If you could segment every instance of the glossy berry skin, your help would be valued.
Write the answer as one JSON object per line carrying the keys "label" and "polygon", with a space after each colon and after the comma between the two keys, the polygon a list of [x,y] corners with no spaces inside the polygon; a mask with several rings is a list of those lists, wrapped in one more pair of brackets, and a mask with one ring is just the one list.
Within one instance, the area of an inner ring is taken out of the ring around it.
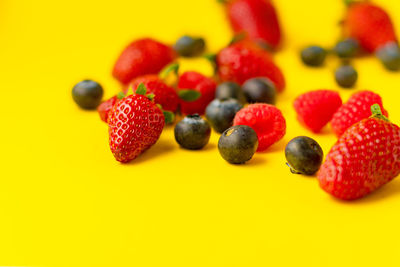
{"label": "glossy berry skin", "polygon": [[351,200],[360,198],[374,191],[394,178],[400,173],[400,131],[399,127],[389,122],[379,118],[374,117],[370,117],[359,122],[347,129],[330,151],[318,174],[319,183],[321,188],[338,199]]}
{"label": "glossy berry skin", "polygon": [[270,1],[260,0],[234,0],[226,3],[226,11],[231,25],[235,33],[246,33],[251,40],[256,41],[265,41],[270,47],[276,48],[279,46],[281,39],[281,31],[276,10]]}
{"label": "glossy berry skin", "polygon": [[286,122],[280,110],[274,106],[267,104],[259,103],[257,104],[251,104],[237,112],[236,116],[235,116],[233,125],[245,125],[249,126],[254,129],[258,136],[259,144],[257,151],[264,151],[273,144],[277,142],[285,136],[286,130]]}
{"label": "glossy berry skin", "polygon": [[352,38],[348,38],[338,42],[335,47],[334,50],[337,56],[341,58],[349,58],[353,57],[357,55],[359,51],[359,45],[358,41]]}
{"label": "glossy berry skin", "polygon": [[346,103],[341,106],[333,116],[331,122],[332,129],[334,133],[338,136],[342,135],[345,131],[349,127],[363,119],[368,118],[371,114],[370,107],[374,104],[378,104],[380,107],[384,115],[387,116],[388,114],[386,110],[384,110],[381,97],[378,95],[370,91],[361,91],[352,95]]}
{"label": "glossy berry skin", "polygon": [[257,149],[258,145],[258,140],[256,132],[250,127],[245,125],[238,125],[230,128],[223,132],[219,139],[218,146],[219,151],[222,157],[228,162],[232,164],[242,164],[250,160],[253,156]]}
{"label": "glossy berry skin", "polygon": [[400,49],[398,44],[393,42],[390,42],[382,46],[377,50],[376,54],[386,69],[392,71],[396,71],[400,70]]}
{"label": "glossy berry skin", "polygon": [[316,67],[321,66],[324,62],[327,54],[326,50],[321,47],[317,46],[309,46],[301,51],[301,58],[304,64],[305,64],[309,66]]}
{"label": "glossy berry skin", "polygon": [[207,106],[205,114],[207,119],[211,126],[216,132],[220,133],[224,132],[227,128],[231,127],[233,123],[233,120],[236,114],[243,106],[235,99],[230,98],[226,99],[215,99]]}
{"label": "glossy berry skin", "polygon": [[133,80],[129,87],[136,91],[137,87],[142,83],[144,84],[147,89],[147,94],[155,94],[154,102],[161,105],[163,110],[174,112],[177,110],[179,103],[179,98],[174,88],[173,88],[168,85],[161,79],[156,75],[145,75],[137,78]]}
{"label": "glossy berry skin", "polygon": [[118,96],[114,96],[103,102],[98,106],[97,110],[99,114],[101,120],[107,123],[108,121],[109,116],[110,112],[114,106],[119,100],[117,97]]}
{"label": "glossy berry skin", "polygon": [[72,95],[73,99],[78,106],[83,109],[92,110],[96,109],[101,102],[102,97],[104,92],[102,86],[98,83],[94,81],[90,80],[83,80],[75,85],[72,90]]}
{"label": "glossy berry skin", "polygon": [[115,63],[113,71],[113,76],[123,84],[127,84],[136,77],[148,74],[156,74],[162,70],[165,66],[173,61],[176,57],[175,51],[169,46],[155,40],[149,38],[137,40],[128,45],[123,51]]}
{"label": "glossy berry skin", "polygon": [[206,121],[197,114],[187,116],[182,120],[176,124],[174,131],[175,139],[180,146],[186,149],[193,150],[197,150],[202,148],[208,144],[211,134],[211,130],[210,126],[207,121]]}
{"label": "glossy berry skin", "polygon": [[155,144],[160,136],[164,126],[164,116],[162,111],[151,101],[146,96],[140,95],[128,95],[116,104],[112,110],[111,115],[108,121],[109,129],[109,144],[112,152],[117,161],[124,163],[131,161]]}
{"label": "glossy berry skin", "polygon": [[350,88],[354,86],[358,78],[358,74],[356,70],[352,66],[348,65],[343,65],[336,69],[335,74],[335,79],[338,85],[344,88]]}
{"label": "glossy berry skin", "polygon": [[339,94],[337,92],[329,90],[317,90],[305,93],[297,97],[294,102],[294,107],[296,111],[297,115],[297,119],[306,127],[315,133],[319,133],[326,124],[332,119],[334,113],[339,109],[342,104],[342,101]]}
{"label": "glossy berry skin", "polygon": [[177,40],[177,41],[174,46],[174,49],[180,56],[185,57],[193,57],[201,55],[204,52],[205,48],[205,42],[203,38],[197,38],[189,36],[184,36]]}
{"label": "glossy berry skin", "polygon": [[193,72],[184,72],[179,78],[178,85],[178,91],[181,90],[190,89],[195,90],[201,93],[200,98],[194,101],[186,101],[180,98],[180,109],[183,114],[204,114],[205,110],[207,106],[214,98],[217,84],[214,80],[203,75],[199,73],[191,71]]}
{"label": "glossy berry skin", "polygon": [[290,166],[292,173],[296,173],[300,174],[311,175],[315,174],[319,169],[322,163],[323,159],[323,153],[322,149],[318,143],[314,139],[304,136],[300,136],[291,140],[287,145],[285,149],[285,156],[287,161]]}
{"label": "glossy berry skin", "polygon": [[265,77],[270,79],[275,85],[278,92],[282,92],[285,87],[285,79],[282,72],[274,62],[270,54],[266,51],[256,46],[244,45],[242,43],[238,43],[223,49],[217,54],[216,62],[219,76],[222,81],[233,81],[242,84],[249,79],[257,77]]}
{"label": "glossy berry skin", "polygon": [[248,80],[243,84],[242,88],[248,103],[265,103],[274,105],[276,102],[276,91],[274,83],[267,78],[253,78]]}
{"label": "glossy berry skin", "polygon": [[215,98],[219,99],[223,99],[232,98],[236,99],[240,102],[243,103],[246,101],[240,85],[234,82],[230,82],[229,81],[221,83],[217,86],[216,91]]}
{"label": "glossy berry skin", "polygon": [[362,48],[368,52],[374,52],[382,46],[390,42],[397,42],[396,36],[392,22],[388,14],[380,7],[369,2],[350,3],[343,24],[343,31],[345,36],[351,37],[357,40]]}

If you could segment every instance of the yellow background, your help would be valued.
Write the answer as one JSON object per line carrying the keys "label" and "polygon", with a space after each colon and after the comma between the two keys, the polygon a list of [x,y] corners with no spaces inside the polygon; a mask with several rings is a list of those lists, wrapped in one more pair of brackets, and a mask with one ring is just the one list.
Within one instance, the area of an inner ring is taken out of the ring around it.
{"label": "yellow background", "polygon": [[[107,98],[118,91],[118,85],[109,74],[115,59],[126,44],[135,38],[149,36],[171,43],[184,33],[205,36],[211,51],[217,51],[230,40],[231,34],[221,6],[214,0],[101,1],[87,0],[56,1],[2,0],[0,4],[0,112],[1,116],[0,219],[0,265],[47,266],[335,266],[399,266],[400,236],[400,178],[375,193],[359,201],[349,203],[337,201],[319,189],[316,179],[291,174],[286,166],[283,150],[286,143],[296,135],[307,135],[317,139],[326,154],[336,139],[327,128],[322,135],[313,135],[298,124],[291,103],[298,94],[313,89],[326,88],[339,90],[345,101],[353,91],[340,90],[335,84],[332,71],[340,63],[331,56],[323,69],[304,68],[299,59],[299,50],[305,45],[314,43],[331,46],[339,36],[338,23],[345,9],[340,0],[275,1],[285,35],[285,46],[276,56],[276,60],[283,70],[287,80],[287,90],[279,96],[278,106],[287,118],[287,136],[266,153],[257,155],[245,166],[231,166],[221,158],[216,147],[218,135],[213,133],[210,143],[204,150],[196,152],[181,150],[173,139],[172,127],[167,128],[159,141],[152,149],[130,164],[122,165],[116,162],[109,150],[107,126],[99,120],[97,112],[83,112],[72,102],[71,89],[75,83],[85,78],[97,79],[105,88]],[[380,93],[394,123],[400,123],[399,93],[400,73],[388,73],[373,56],[354,61],[360,77],[356,90],[366,88]],[[400,4],[398,0],[376,1],[389,11],[400,33]],[[209,73],[210,69],[203,60],[187,61],[181,67]]]}

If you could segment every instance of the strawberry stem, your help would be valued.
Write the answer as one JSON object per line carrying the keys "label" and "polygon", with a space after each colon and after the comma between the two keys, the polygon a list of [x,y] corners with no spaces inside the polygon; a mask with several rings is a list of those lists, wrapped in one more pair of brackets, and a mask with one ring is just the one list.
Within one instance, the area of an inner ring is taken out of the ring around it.
{"label": "strawberry stem", "polygon": [[136,90],[136,94],[139,95],[146,95],[147,90],[146,86],[142,83],[140,83],[137,88]]}
{"label": "strawberry stem", "polygon": [[389,121],[389,119],[385,116],[384,116],[380,107],[379,104],[373,104],[371,107],[372,117],[374,117],[385,120],[385,121]]}

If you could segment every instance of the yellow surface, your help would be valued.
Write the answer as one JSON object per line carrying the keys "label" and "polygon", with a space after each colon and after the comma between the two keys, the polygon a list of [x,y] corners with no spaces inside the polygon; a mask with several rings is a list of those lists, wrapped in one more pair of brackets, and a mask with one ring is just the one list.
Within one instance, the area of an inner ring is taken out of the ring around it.
{"label": "yellow surface", "polygon": [[[118,91],[118,85],[111,77],[110,70],[117,55],[128,42],[138,37],[148,35],[171,43],[184,33],[197,34],[206,37],[211,51],[216,51],[229,41],[231,35],[221,7],[214,0],[100,1],[88,0],[54,1],[2,0],[0,4],[0,78],[1,110],[0,249],[0,265],[43,266],[332,266],[399,266],[400,236],[400,178],[365,199],[349,203],[337,201],[322,191],[314,178],[292,175],[286,166],[283,151],[285,144],[296,135],[307,135],[316,138],[326,153],[336,138],[326,129],[322,135],[313,135],[298,124],[291,104],[294,97],[304,91],[320,88],[338,89],[345,100],[353,91],[339,90],[334,81],[332,71],[339,62],[332,57],[323,69],[306,68],[300,62],[298,52],[302,46],[312,43],[331,45],[339,35],[338,23],[344,8],[339,0],[276,1],[285,35],[285,45],[276,58],[287,79],[287,90],[280,96],[278,106],[286,116],[288,127],[286,137],[266,153],[257,155],[245,166],[230,166],[220,156],[216,147],[218,135],[213,132],[210,144],[202,151],[196,152],[181,150],[173,139],[172,128],[167,128],[159,141],[152,149],[130,164],[122,165],[115,161],[108,147],[107,126],[99,120],[97,113],[81,111],[71,100],[71,87],[85,77],[101,81],[109,97]],[[387,73],[373,57],[354,61],[360,75],[357,89],[367,88],[380,93],[393,122],[400,123],[400,73]],[[400,4],[398,0],[376,1],[389,10],[399,31],[400,27]],[[183,68],[210,72],[207,64],[198,60],[193,62],[183,62]]]}

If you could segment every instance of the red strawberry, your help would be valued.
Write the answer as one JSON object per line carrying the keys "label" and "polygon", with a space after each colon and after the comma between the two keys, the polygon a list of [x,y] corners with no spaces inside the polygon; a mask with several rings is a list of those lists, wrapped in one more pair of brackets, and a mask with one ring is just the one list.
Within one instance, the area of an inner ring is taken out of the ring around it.
{"label": "red strawberry", "polygon": [[243,32],[247,34],[249,38],[255,41],[264,41],[272,47],[276,47],[280,44],[281,38],[281,32],[275,8],[270,1],[262,0],[234,0],[228,2],[226,5],[226,11],[232,27],[235,33],[241,33]]}
{"label": "red strawberry", "polygon": [[349,5],[343,26],[344,26],[344,35],[357,39],[365,50],[372,53],[385,44],[392,42],[397,42],[396,36],[392,22],[388,14],[380,7],[368,2],[354,2]]}
{"label": "red strawberry", "polygon": [[400,172],[400,127],[391,123],[380,113],[379,105],[373,105],[374,115],[355,124],[348,129],[346,131],[332,148],[327,157],[318,174],[319,183],[322,189],[340,199],[349,200],[360,198],[374,191],[397,176]]}
{"label": "red strawberry", "polygon": [[317,133],[331,120],[333,115],[338,109],[342,105],[342,101],[338,93],[330,90],[316,90],[303,94],[296,98],[294,102],[294,107],[297,113],[297,117],[299,121],[313,132]]}
{"label": "red strawberry", "polygon": [[343,134],[347,128],[360,121],[363,119],[367,118],[371,115],[370,108],[373,104],[379,104],[379,105],[383,111],[383,113],[386,117],[388,115],[387,111],[383,109],[382,100],[380,96],[370,91],[360,91],[360,92],[353,94],[347,102],[341,106],[333,116],[331,121],[332,129],[337,136],[339,136]]}
{"label": "red strawberry", "polygon": [[174,88],[169,86],[162,80],[156,75],[146,75],[137,78],[133,80],[129,87],[135,91],[140,84],[143,83],[147,89],[147,93],[153,94],[155,95],[154,100],[156,104],[160,104],[164,110],[174,112],[177,110],[179,102],[179,98]]}
{"label": "red strawberry", "polygon": [[152,101],[140,91],[141,87],[135,95],[128,95],[117,103],[112,110],[110,116],[108,123],[109,125],[109,144],[112,152],[117,161],[124,163],[128,162],[134,159],[157,142],[160,136],[164,126],[164,115],[160,108]]}
{"label": "red strawberry", "polygon": [[107,122],[108,120],[109,114],[112,109],[114,106],[118,101],[118,100],[117,96],[114,96],[109,99],[105,101],[104,101],[98,106],[97,110],[102,121]]}
{"label": "red strawberry", "polygon": [[156,74],[165,66],[174,60],[176,56],[174,50],[170,47],[152,39],[146,38],[148,39],[141,39],[133,42],[127,47],[125,49],[119,57],[113,69],[113,76],[124,84],[128,84],[132,79],[145,74]]}
{"label": "red strawberry", "polygon": [[251,104],[236,113],[233,124],[234,126],[239,125],[245,125],[249,126],[254,129],[258,136],[259,144],[257,151],[264,151],[273,144],[283,138],[286,132],[286,122],[280,110],[275,107],[275,106],[267,104]]}
{"label": "red strawberry", "polygon": [[215,97],[215,93],[217,84],[214,80],[194,71],[184,73],[179,77],[178,86],[178,93],[180,94],[187,89],[191,89],[196,91],[200,93],[201,95],[197,100],[193,101],[186,101],[182,99],[180,101],[180,106],[182,114],[204,114],[205,110],[207,106]]}
{"label": "red strawberry", "polygon": [[278,91],[282,91],[285,86],[285,80],[281,71],[272,60],[270,54],[263,49],[248,45],[244,45],[240,42],[239,42],[221,50],[217,56],[216,61],[219,76],[222,81],[233,81],[242,84],[248,79],[258,77],[266,77],[275,83]]}

